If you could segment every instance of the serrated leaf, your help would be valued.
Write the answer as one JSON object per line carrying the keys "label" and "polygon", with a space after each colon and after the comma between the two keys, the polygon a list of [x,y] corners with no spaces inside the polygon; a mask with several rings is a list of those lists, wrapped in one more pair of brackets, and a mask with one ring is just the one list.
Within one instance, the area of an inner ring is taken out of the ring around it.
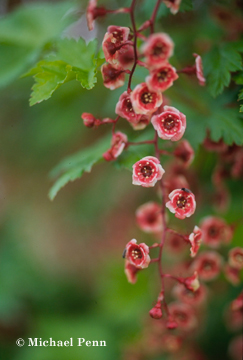
{"label": "serrated leaf", "polygon": [[219,141],[220,138],[222,138],[226,144],[231,145],[234,143],[238,145],[243,145],[243,121],[239,117],[239,112],[235,109],[222,109],[213,113],[211,116],[207,118],[207,127],[210,131],[210,135],[213,141]]}
{"label": "serrated leaf", "polygon": [[71,39],[63,39],[57,42],[56,47],[56,53],[49,56],[44,60],[43,60],[25,74],[22,76],[29,76],[33,75],[36,82],[32,89],[30,101],[31,106],[44,100],[46,100],[51,97],[53,93],[59,86],[68,81],[74,79],[80,82],[82,87],[88,89],[92,89],[97,81],[96,75],[97,69],[97,60],[95,57],[97,43],[95,39],[87,44],[81,37],[78,41]]}
{"label": "serrated leaf", "polygon": [[0,87],[5,86],[17,77],[29,66],[36,61],[45,45],[60,35],[63,30],[70,22],[72,18],[70,15],[66,16],[65,15],[73,4],[66,2],[59,4],[50,4],[46,3],[38,4],[30,4],[27,6],[21,6],[15,11],[0,19]]}
{"label": "serrated leaf", "polygon": [[63,186],[64,187],[68,182],[73,181],[81,177],[84,172],[90,172],[94,164],[102,160],[103,160],[102,154],[110,147],[110,142],[111,140],[110,135],[104,138],[96,143],[85,149],[64,159],[61,163],[54,168],[50,174],[51,178],[58,177],[58,178],[52,187],[49,192],[49,197],[52,201]]}
{"label": "serrated leaf", "polygon": [[61,61],[55,61],[51,62],[41,61],[37,66],[32,72],[37,72],[34,76],[35,82],[34,86],[32,87],[32,91],[30,101],[30,106],[31,106],[42,101],[50,98],[55,90],[62,84],[72,78],[71,71],[72,68],[65,63]]}
{"label": "serrated leaf", "polygon": [[207,82],[208,88],[210,92],[214,97],[222,93],[223,89],[229,85],[231,77],[231,72],[241,70],[242,66],[241,57],[235,48],[234,44],[230,44],[226,43],[218,47],[213,48],[204,58],[204,70],[207,77]]}

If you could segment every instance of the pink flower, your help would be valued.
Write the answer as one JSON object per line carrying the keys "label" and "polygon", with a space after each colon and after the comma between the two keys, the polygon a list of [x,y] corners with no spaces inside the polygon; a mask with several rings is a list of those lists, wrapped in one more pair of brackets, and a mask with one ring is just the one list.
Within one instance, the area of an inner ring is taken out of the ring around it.
{"label": "pink flower", "polygon": [[133,265],[127,260],[125,260],[125,273],[127,277],[128,282],[132,283],[132,284],[136,283],[137,279],[137,273],[139,270],[138,268]]}
{"label": "pink flower", "polygon": [[105,64],[101,66],[101,71],[104,83],[104,86],[110,89],[110,90],[114,90],[124,85],[125,79],[125,74],[123,70],[121,69],[114,68],[111,64]]}
{"label": "pink flower", "polygon": [[162,66],[153,70],[152,71],[149,76],[145,77],[147,78],[145,79],[149,89],[152,91],[160,91],[162,92],[166,90],[173,85],[173,83],[177,78],[178,80],[178,76],[174,67],[173,68],[170,64],[166,64]]}
{"label": "pink flower", "polygon": [[120,155],[124,148],[127,142],[127,136],[121,132],[117,132],[112,135],[111,148],[108,150],[103,154],[103,158],[107,161],[111,161],[114,160]]}
{"label": "pink flower", "polygon": [[137,162],[133,165],[133,184],[136,185],[140,185],[144,187],[153,187],[156,183],[157,181],[161,179],[164,173],[165,172],[157,158],[152,156],[148,156],[143,158]]}
{"label": "pink flower", "polygon": [[126,245],[126,246],[124,255],[127,260],[134,266],[139,269],[142,269],[147,268],[150,262],[149,249],[149,247],[144,243],[138,244],[137,246],[137,240],[133,239]]}
{"label": "pink flower", "polygon": [[138,85],[137,85],[131,94],[131,100],[135,113],[139,114],[143,114],[146,115],[151,114],[157,110],[157,109],[162,103],[163,102],[161,93],[157,91],[150,91],[147,86],[146,83],[142,83]]}
{"label": "pink flower", "polygon": [[181,1],[182,0],[163,0],[163,2],[170,10],[172,14],[176,14],[179,10],[180,5]]}
{"label": "pink flower", "polygon": [[196,75],[198,79],[199,84],[202,86],[204,86],[206,82],[206,79],[204,78],[203,69],[202,61],[201,56],[197,55],[199,54],[194,53],[193,55],[195,58],[196,74]]}
{"label": "pink flower", "polygon": [[131,96],[125,91],[120,97],[115,110],[116,114],[122,117],[123,118],[127,119],[130,123],[134,125],[138,124],[140,119],[141,119],[141,115],[135,113],[131,100]]}
{"label": "pink flower", "polygon": [[192,264],[192,269],[198,272],[199,278],[205,281],[209,281],[213,280],[219,275],[222,265],[222,257],[217,253],[213,251],[206,251],[202,253],[201,253]]}
{"label": "pink flower", "polygon": [[83,120],[85,126],[90,128],[95,126],[99,126],[101,123],[101,121],[100,120],[95,118],[91,113],[83,113],[81,116],[81,117]]}
{"label": "pink flower", "polygon": [[200,284],[200,287],[194,292],[187,290],[184,285],[180,284],[177,284],[173,289],[173,295],[177,298],[184,303],[188,303],[186,304],[197,306],[195,305],[200,305],[205,301],[207,293],[206,289],[204,285]]}
{"label": "pink flower", "polygon": [[170,314],[169,313],[166,324],[166,328],[170,330],[176,329],[178,327],[178,323],[176,322],[174,317]]}
{"label": "pink flower", "polygon": [[198,278],[198,274],[196,270],[193,275],[194,276],[184,278],[183,281],[183,283],[188,290],[194,292],[198,290],[200,286],[200,285]]}
{"label": "pink flower", "polygon": [[124,69],[129,69],[134,63],[134,48],[130,45],[123,45],[116,53],[116,61],[118,65]]}
{"label": "pink flower", "polygon": [[232,285],[236,285],[240,284],[240,273],[238,269],[232,267],[228,264],[226,264],[224,270],[225,276],[226,278]]}
{"label": "pink flower", "polygon": [[147,65],[151,68],[156,68],[161,66],[165,63],[167,62],[168,58],[172,56],[173,54],[174,44],[172,40],[167,34],[163,33],[157,33],[149,36],[147,40],[144,44],[142,48],[142,51],[145,57],[145,61]]}
{"label": "pink flower", "polygon": [[[102,46],[104,53],[106,61],[115,67],[121,67],[121,63],[120,65],[121,59],[124,63],[127,52],[130,58],[131,55],[129,55],[131,51],[131,45],[125,45],[126,41],[128,41],[130,30],[129,28],[125,27],[113,26],[109,26],[102,43]],[[119,52],[122,51],[121,53]]]}
{"label": "pink flower", "polygon": [[155,306],[149,311],[150,316],[155,319],[160,319],[162,318],[162,314],[161,303],[159,302],[157,302]]}
{"label": "pink flower", "polygon": [[200,227],[202,231],[202,237],[203,243],[204,243],[213,248],[217,248],[222,244],[228,244],[231,240],[233,235],[231,227],[226,224],[226,222],[222,219],[218,217],[212,216],[208,216],[203,219],[200,224]]}
{"label": "pink flower", "polygon": [[169,307],[169,312],[172,317],[179,327],[186,331],[194,329],[197,325],[197,320],[195,316],[195,313],[193,308],[186,304],[175,302],[173,303],[169,304],[168,309]]}
{"label": "pink flower", "polygon": [[168,106],[164,106],[164,112],[158,115],[154,115],[152,118],[151,122],[157,132],[159,137],[166,140],[177,141],[182,138],[186,128],[186,116],[180,112],[180,111],[173,107]]}
{"label": "pink flower", "polygon": [[86,13],[87,25],[89,30],[93,30],[94,28],[94,21],[97,17],[106,15],[107,12],[105,8],[103,7],[97,7],[97,0],[89,0]]}
{"label": "pink flower", "polygon": [[191,247],[190,249],[191,253],[191,257],[195,257],[200,247],[202,239],[202,233],[201,229],[197,226],[195,226],[193,231],[189,236],[189,242],[191,243]]}
{"label": "pink flower", "polygon": [[185,167],[188,167],[192,162],[194,158],[194,151],[190,144],[187,140],[182,140],[177,146],[173,153],[175,156],[183,162]]}
{"label": "pink flower", "polygon": [[243,268],[243,248],[237,247],[235,247],[229,251],[229,265],[234,268],[240,270]]}
{"label": "pink flower", "polygon": [[149,202],[139,207],[136,212],[136,220],[140,228],[144,231],[150,233],[157,233],[163,230],[163,226],[161,209],[160,205],[154,202]]}
{"label": "pink flower", "polygon": [[184,219],[187,217],[189,217],[194,214],[196,207],[196,203],[194,194],[189,190],[184,188],[180,189],[177,189],[173,191],[169,194],[169,199],[171,200],[166,203],[166,207],[173,213],[174,213],[176,217],[180,219]]}

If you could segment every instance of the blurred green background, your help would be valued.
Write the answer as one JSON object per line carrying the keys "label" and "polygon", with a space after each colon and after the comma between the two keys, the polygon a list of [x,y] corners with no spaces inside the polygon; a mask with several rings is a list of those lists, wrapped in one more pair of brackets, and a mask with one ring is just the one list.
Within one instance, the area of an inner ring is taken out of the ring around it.
{"label": "blurred green background", "polygon": [[[111,92],[103,86],[100,74],[96,86],[90,91],[83,89],[77,81],[69,82],[56,91],[48,101],[29,107],[28,100],[33,82],[31,78],[18,78],[29,69],[47,49],[51,40],[64,34],[79,35],[89,39],[95,36],[101,41],[107,25],[112,23],[129,25],[129,18],[125,15],[114,16],[99,22],[93,34],[88,34],[84,13],[87,0],[73,4],[49,1],[50,19],[42,15],[42,11],[48,4],[38,0],[40,6],[38,23],[33,21],[33,33],[29,33],[29,25],[33,19],[27,17],[21,24],[14,17],[6,32],[6,40],[1,34],[0,58],[0,76],[1,80],[0,103],[1,112],[0,171],[0,351],[2,360],[53,360],[124,359],[124,350],[142,337],[142,330],[152,304],[157,295],[159,285],[156,269],[151,266],[147,271],[140,274],[136,285],[128,284],[124,274],[124,263],[121,255],[126,243],[132,238],[152,244],[153,238],[143,234],[136,226],[134,213],[137,207],[147,201],[158,198],[153,190],[131,186],[131,171],[117,170],[109,163],[99,164],[81,179],[67,185],[52,203],[47,196],[51,183],[48,174],[62,158],[88,146],[105,133],[107,129],[90,130],[84,127],[80,118],[81,112],[91,112],[100,117],[114,116],[114,108],[117,100],[124,88]],[[188,114],[188,130],[185,137],[190,140],[197,149],[196,158],[190,171],[190,178],[201,179],[193,184],[199,197],[197,212],[194,217],[182,223],[170,216],[171,223],[187,232],[204,216],[216,213],[211,200],[215,190],[211,181],[211,175],[217,160],[217,156],[204,150],[200,145],[206,134],[206,127],[202,125],[204,104],[214,101],[205,89],[199,88],[195,79],[188,80],[182,77],[168,93],[173,105],[180,105],[180,110]],[[207,5],[197,2],[194,15],[186,12],[178,15],[177,21],[170,15],[164,20],[164,7],[159,17],[158,28],[170,33],[176,44],[176,52],[173,65],[179,64],[186,65],[194,60],[188,55],[194,52],[206,52],[210,36],[221,37],[222,31],[210,18]],[[228,360],[227,347],[232,336],[223,323],[223,313],[226,306],[239,292],[240,287],[234,288],[225,282],[223,274],[211,291],[218,296],[212,296],[209,309],[205,314],[204,326],[196,340],[208,359],[217,360]],[[82,337],[88,340],[106,340],[106,347],[19,347],[15,343],[19,337],[27,341],[27,337],[60,340]],[[240,221],[233,240],[233,245],[242,245],[243,230],[242,219],[242,181],[230,180],[227,184],[231,193],[231,203],[224,216],[230,222]],[[9,1],[1,1],[2,20],[20,6],[28,6],[28,1]],[[74,6],[79,8],[75,24],[67,29],[68,23],[60,25],[60,15]],[[144,20],[153,1],[141,2],[139,22]],[[233,101],[237,96],[234,89],[221,96],[214,102]],[[118,127],[133,137],[131,128],[122,120]],[[165,254],[165,262],[177,264],[178,259],[175,255]],[[144,72],[138,71],[135,76],[135,82],[143,82]],[[114,9],[125,2],[104,2]],[[186,104],[189,96],[194,103],[193,113]],[[155,360],[168,359],[162,355]],[[4,31],[0,21],[0,33]],[[195,110],[199,114],[195,120]],[[187,91],[183,90],[186,82]]]}

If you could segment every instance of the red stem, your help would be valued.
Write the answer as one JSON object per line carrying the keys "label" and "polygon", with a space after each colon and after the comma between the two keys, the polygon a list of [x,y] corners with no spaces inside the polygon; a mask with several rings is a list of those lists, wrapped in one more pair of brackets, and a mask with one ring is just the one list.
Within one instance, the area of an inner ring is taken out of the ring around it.
{"label": "red stem", "polygon": [[136,68],[138,58],[137,49],[137,33],[135,19],[134,12],[135,8],[136,0],[133,0],[130,9],[130,15],[133,29],[134,37],[133,48],[134,46],[134,63],[130,74],[128,83],[127,92],[130,93],[131,91],[131,83],[133,74]]}

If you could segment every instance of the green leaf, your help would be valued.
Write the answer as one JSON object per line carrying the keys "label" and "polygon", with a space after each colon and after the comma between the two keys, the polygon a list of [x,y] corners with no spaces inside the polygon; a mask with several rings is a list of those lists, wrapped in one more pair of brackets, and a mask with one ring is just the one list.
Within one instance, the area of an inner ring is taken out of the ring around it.
{"label": "green leaf", "polygon": [[70,15],[66,15],[71,6],[69,2],[65,2],[60,4],[50,4],[46,3],[29,5],[20,7],[15,11],[0,20],[0,87],[5,86],[17,77],[38,58],[44,46],[52,40],[57,38],[63,30],[70,22],[72,17]]}
{"label": "green leaf", "polygon": [[68,182],[73,181],[81,177],[84,172],[90,172],[94,164],[98,162],[103,160],[102,154],[110,147],[110,142],[111,140],[110,135],[105,137],[101,140],[87,148],[81,151],[66,158],[55,168],[54,168],[50,174],[51,178],[58,177],[58,178],[52,187],[49,192],[49,199],[53,200],[61,188],[65,186]]}
{"label": "green leaf", "polygon": [[61,61],[56,61],[50,62],[42,61],[38,63],[36,68],[32,70],[32,74],[34,71],[38,72],[34,75],[35,83],[33,87],[32,86],[32,91],[30,101],[31,106],[44,100],[47,100],[60,85],[69,80],[72,76],[69,68],[67,64]]}
{"label": "green leaf", "polygon": [[241,70],[242,66],[240,54],[237,51],[237,46],[234,46],[234,44],[229,44],[227,43],[220,46],[214,48],[205,56],[204,61],[204,70],[207,77],[207,81],[209,92],[214,96],[216,96],[223,92],[224,87],[229,85],[231,77],[231,72],[234,71]]}
{"label": "green leaf", "polygon": [[96,75],[97,69],[97,59],[95,56],[97,45],[97,41],[93,40],[87,44],[81,37],[78,41],[71,39],[62,39],[56,43],[56,53],[49,56],[40,62],[27,73],[22,76],[34,76],[35,84],[32,89],[30,101],[31,106],[44,100],[46,100],[52,96],[53,92],[63,84],[68,81],[75,79],[80,82],[82,87],[88,89],[92,89],[97,81]]}
{"label": "green leaf", "polygon": [[231,145],[234,143],[238,145],[243,145],[243,123],[242,119],[240,119],[238,111],[234,109],[221,109],[211,115],[207,119],[207,127],[210,131],[210,135],[213,141],[219,141],[220,138],[222,138],[226,144]]}

